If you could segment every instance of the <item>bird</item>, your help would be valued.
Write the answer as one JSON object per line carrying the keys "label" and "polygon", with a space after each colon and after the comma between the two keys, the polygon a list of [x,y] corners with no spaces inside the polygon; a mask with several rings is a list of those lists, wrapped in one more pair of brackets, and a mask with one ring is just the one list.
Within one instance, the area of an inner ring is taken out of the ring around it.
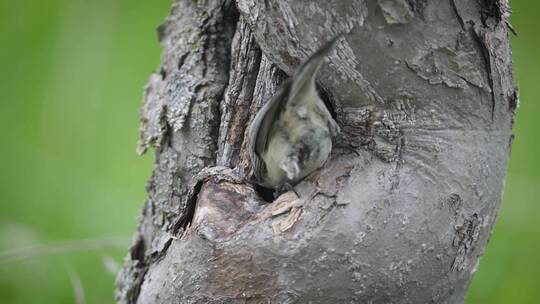
{"label": "bird", "polygon": [[294,188],[301,180],[322,166],[329,156],[332,149],[332,139],[340,133],[340,127],[333,117],[317,91],[316,82],[316,77],[325,59],[342,34],[333,38],[310,56],[298,69],[294,75],[285,82],[271,99],[257,112],[249,131],[249,151],[255,183],[263,187],[279,191],[292,191],[298,195]]}

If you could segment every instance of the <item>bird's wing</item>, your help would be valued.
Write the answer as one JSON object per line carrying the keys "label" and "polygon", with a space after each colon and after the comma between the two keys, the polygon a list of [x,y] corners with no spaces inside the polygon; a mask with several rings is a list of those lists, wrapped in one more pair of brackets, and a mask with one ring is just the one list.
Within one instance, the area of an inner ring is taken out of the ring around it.
{"label": "bird's wing", "polygon": [[343,37],[343,34],[339,34],[332,38],[332,39],[322,46],[305,61],[295,74],[293,78],[293,82],[290,97],[293,98],[300,92],[305,85],[315,81],[317,73],[325,59],[333,48],[339,38]]}
{"label": "bird's wing", "polygon": [[268,136],[272,126],[276,119],[280,111],[284,106],[287,101],[291,85],[291,81],[287,80],[278,91],[258,112],[251,126],[250,133],[250,154],[253,172],[258,180],[261,181],[262,174],[264,167],[262,156],[266,148],[268,140]]}

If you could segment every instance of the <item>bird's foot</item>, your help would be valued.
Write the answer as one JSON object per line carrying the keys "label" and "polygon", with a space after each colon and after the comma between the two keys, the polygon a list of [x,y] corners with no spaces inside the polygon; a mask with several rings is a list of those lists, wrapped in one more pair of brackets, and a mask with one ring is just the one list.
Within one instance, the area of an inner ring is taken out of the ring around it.
{"label": "bird's foot", "polygon": [[297,196],[295,197],[300,198],[300,196],[293,186],[287,182],[276,189],[273,194],[274,196],[274,200],[275,200],[283,194],[287,192],[292,192]]}
{"label": "bird's foot", "polygon": [[285,190],[287,191],[291,191],[298,197],[296,198],[300,198],[300,196],[293,186],[291,184],[287,183],[286,183],[281,187]]}

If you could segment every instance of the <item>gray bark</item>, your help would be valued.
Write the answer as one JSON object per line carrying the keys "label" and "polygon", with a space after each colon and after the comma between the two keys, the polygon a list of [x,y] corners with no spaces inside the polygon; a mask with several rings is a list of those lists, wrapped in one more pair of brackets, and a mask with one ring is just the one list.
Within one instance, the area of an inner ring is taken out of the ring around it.
{"label": "gray bark", "polygon": [[[512,138],[512,126],[518,98],[513,82],[509,37],[509,9],[505,0],[351,0],[347,1],[237,0],[178,0],[158,34],[164,50],[160,72],[150,76],[141,117],[140,153],[153,145],[156,149],[155,171],[147,187],[148,197],[139,220],[139,226],[122,271],[118,276],[116,296],[119,303],[462,303],[492,229],[501,199]],[[338,33],[346,33],[321,71],[318,81],[343,130],[327,163],[296,187],[301,199],[287,193],[267,204],[250,183],[246,131],[254,115],[307,56]]]}

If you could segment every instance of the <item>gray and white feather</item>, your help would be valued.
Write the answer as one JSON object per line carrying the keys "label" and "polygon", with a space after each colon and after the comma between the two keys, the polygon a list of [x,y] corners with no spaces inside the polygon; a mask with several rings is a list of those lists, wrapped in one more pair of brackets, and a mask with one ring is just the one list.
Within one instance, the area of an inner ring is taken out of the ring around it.
{"label": "gray and white feather", "polygon": [[330,41],[317,51],[303,64],[292,78],[286,81],[273,98],[263,106],[256,116],[250,128],[250,151],[253,173],[258,184],[268,188],[278,189],[293,186],[322,165],[328,157],[332,148],[332,138],[339,133],[339,127],[316,90],[316,76],[326,57],[341,36],[341,34]]}

